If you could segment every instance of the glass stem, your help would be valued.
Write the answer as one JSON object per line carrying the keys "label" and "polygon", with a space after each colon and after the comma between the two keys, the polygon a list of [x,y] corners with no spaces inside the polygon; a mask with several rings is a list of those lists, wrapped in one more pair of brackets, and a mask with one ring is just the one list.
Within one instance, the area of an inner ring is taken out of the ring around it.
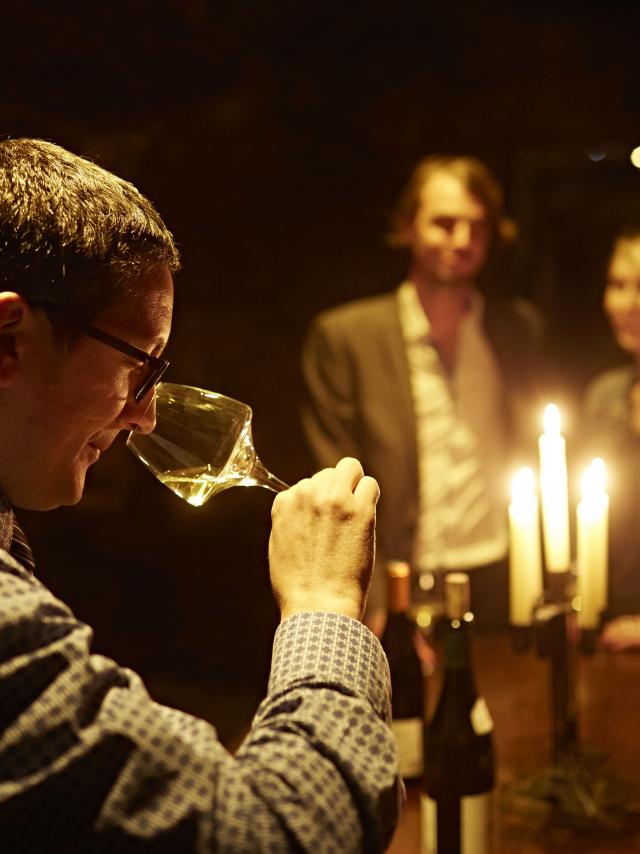
{"label": "glass stem", "polygon": [[278,478],[266,469],[262,462],[256,457],[255,463],[251,472],[251,476],[255,481],[255,485],[263,487],[277,493],[281,492],[290,488],[288,484]]}

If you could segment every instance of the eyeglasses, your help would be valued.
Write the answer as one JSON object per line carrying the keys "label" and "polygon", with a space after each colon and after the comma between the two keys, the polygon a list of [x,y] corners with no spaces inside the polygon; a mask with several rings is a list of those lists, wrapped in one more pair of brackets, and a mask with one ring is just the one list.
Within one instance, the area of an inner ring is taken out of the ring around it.
{"label": "eyeglasses", "polygon": [[63,315],[65,323],[87,336],[99,342],[139,361],[145,365],[146,369],[136,387],[133,395],[135,403],[139,404],[159,381],[169,366],[169,361],[152,355],[109,333],[86,322],[69,310],[54,303],[36,300],[31,302],[32,305],[57,314]]}

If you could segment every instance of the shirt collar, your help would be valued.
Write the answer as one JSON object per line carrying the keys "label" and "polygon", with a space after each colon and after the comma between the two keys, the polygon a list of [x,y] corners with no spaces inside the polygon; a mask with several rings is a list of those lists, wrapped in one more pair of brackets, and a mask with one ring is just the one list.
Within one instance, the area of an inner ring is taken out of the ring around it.
{"label": "shirt collar", "polygon": [[398,293],[398,298],[403,330],[407,343],[419,343],[428,342],[431,329],[429,321],[421,305],[415,285],[410,281],[406,281],[401,284]]}
{"label": "shirt collar", "polygon": [[[431,326],[420,301],[415,284],[408,280],[401,284],[398,293],[403,330],[408,343],[430,343]],[[481,325],[484,311],[484,296],[475,288],[471,293],[470,309],[464,317],[467,324],[478,327]]]}

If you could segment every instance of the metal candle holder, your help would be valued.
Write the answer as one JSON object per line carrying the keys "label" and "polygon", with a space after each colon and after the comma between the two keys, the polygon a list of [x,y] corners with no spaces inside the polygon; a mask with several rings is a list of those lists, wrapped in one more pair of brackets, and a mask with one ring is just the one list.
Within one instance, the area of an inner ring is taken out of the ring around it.
{"label": "metal candle holder", "polygon": [[[564,821],[578,825],[604,828],[614,824],[622,827],[631,813],[625,803],[618,803],[613,817],[610,801],[611,791],[623,791],[625,787],[606,768],[606,757],[580,748],[577,691],[579,653],[593,654],[597,646],[597,629],[586,630],[578,628],[578,619],[575,572],[573,568],[561,573],[547,573],[547,582],[542,599],[534,605],[532,626],[513,628],[514,648],[523,653],[535,645],[538,655],[549,660],[549,672],[552,731],[552,766],[515,788],[532,797],[552,803],[557,813],[562,814]],[[576,803],[580,805],[579,815],[575,810]],[[570,811],[567,804],[575,805]]]}
{"label": "metal candle holder", "polygon": [[577,621],[575,586],[575,575],[570,571],[562,573],[549,573],[543,601],[534,605],[533,622],[538,655],[549,660],[550,689],[552,730],[552,754],[554,763],[560,762],[567,754],[576,752],[579,743],[578,728],[577,685],[579,650],[578,646],[580,637]]}

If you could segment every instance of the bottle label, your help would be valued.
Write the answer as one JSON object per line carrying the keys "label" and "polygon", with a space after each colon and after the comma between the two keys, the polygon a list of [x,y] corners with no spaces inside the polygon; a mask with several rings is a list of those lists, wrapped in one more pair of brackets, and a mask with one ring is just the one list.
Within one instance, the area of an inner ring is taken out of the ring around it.
{"label": "bottle label", "polygon": [[487,705],[485,701],[482,697],[478,697],[473,705],[470,716],[472,727],[475,734],[481,736],[492,732],[493,728],[493,722]]}
{"label": "bottle label", "polygon": [[439,848],[438,841],[438,803],[423,792],[421,796],[421,854],[441,854],[452,849],[459,850],[461,854],[492,854],[492,824],[493,804],[492,791],[476,795],[464,796],[459,799],[459,822],[455,828],[441,829],[441,837],[445,835],[450,837],[452,831],[459,838],[455,840],[441,838]]}
{"label": "bottle label", "polygon": [[398,752],[399,774],[403,777],[411,778],[420,776],[423,768],[423,722],[421,718],[412,718],[392,720],[391,727],[395,740]]}

